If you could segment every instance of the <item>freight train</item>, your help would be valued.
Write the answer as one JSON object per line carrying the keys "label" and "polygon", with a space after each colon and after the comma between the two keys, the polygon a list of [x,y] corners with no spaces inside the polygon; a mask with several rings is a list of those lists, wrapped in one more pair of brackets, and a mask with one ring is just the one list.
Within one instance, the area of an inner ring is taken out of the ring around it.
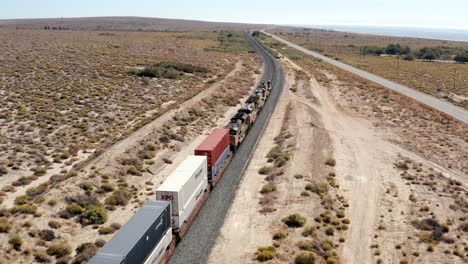
{"label": "freight train", "polygon": [[248,98],[245,103],[231,119],[226,128],[217,128],[196,148],[193,155],[189,155],[166,179],[157,189],[155,201],[147,201],[113,237],[109,242],[105,244],[91,260],[89,264],[134,264],[138,263],[151,264],[164,264],[168,262],[176,246],[183,237],[201,208],[208,198],[209,194],[221,177],[224,171],[255,121],[271,92],[272,82],[268,80],[260,83]]}

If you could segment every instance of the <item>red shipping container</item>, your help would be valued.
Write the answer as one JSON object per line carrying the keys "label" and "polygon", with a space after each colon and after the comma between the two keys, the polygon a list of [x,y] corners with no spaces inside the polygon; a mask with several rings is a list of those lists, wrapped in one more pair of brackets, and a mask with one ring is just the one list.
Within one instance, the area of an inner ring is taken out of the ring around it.
{"label": "red shipping container", "polygon": [[230,142],[229,133],[229,129],[221,128],[223,129],[217,128],[196,148],[194,154],[197,155],[202,155],[207,156],[208,169],[210,172],[212,168],[218,160],[223,154],[225,150],[229,147],[229,140]]}

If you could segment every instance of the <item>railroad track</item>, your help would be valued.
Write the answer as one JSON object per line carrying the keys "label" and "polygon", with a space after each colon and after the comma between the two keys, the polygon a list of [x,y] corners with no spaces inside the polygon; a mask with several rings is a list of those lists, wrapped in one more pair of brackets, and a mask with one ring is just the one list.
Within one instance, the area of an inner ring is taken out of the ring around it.
{"label": "railroad track", "polygon": [[264,47],[248,34],[246,32],[245,36],[253,48],[261,58],[264,64],[264,72],[262,78],[272,80],[272,90],[270,95],[262,110],[239,148],[214,189],[185,236],[177,247],[169,263],[171,264],[202,263],[206,263],[213,247],[219,234],[225,218],[235,196],[236,191],[258,140],[262,133],[281,95],[284,84],[284,75],[280,64]]}

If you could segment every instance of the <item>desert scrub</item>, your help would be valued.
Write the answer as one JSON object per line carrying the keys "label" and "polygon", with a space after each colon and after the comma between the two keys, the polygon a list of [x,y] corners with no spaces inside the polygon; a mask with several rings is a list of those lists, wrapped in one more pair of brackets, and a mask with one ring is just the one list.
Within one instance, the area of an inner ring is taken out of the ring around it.
{"label": "desert scrub", "polygon": [[46,252],[42,251],[37,251],[33,254],[36,262],[41,263],[50,263],[50,259],[47,254]]}
{"label": "desert scrub", "polygon": [[294,262],[296,264],[314,264],[317,257],[316,257],[315,253],[308,251],[307,251],[301,250],[303,251],[299,251],[299,252],[296,256]]}
{"label": "desert scrub", "polygon": [[7,168],[4,166],[0,166],[0,176],[6,175],[8,172]]}
{"label": "desert scrub", "polygon": [[327,165],[333,167],[336,165],[336,160],[334,158],[330,158],[326,160],[325,163]]}
{"label": "desert scrub", "polygon": [[128,203],[131,196],[130,192],[122,188],[120,188],[112,193],[112,195],[111,195],[105,199],[105,203],[106,205],[115,206],[119,205],[126,206]]}
{"label": "desert scrub", "polygon": [[53,244],[46,250],[47,254],[51,256],[55,256],[58,258],[69,255],[72,253],[72,250],[68,243],[64,241],[65,242],[61,242]]}
{"label": "desert scrub", "polygon": [[101,227],[98,232],[99,232],[100,235],[104,235],[111,234],[115,232],[115,230],[112,226],[109,226],[105,227]]}
{"label": "desert scrub", "polygon": [[103,183],[101,186],[102,193],[103,192],[111,192],[115,190],[115,186],[113,184],[109,183]]}
{"label": "desert scrub", "polygon": [[263,194],[265,194],[275,191],[277,188],[275,183],[268,183],[266,184],[265,184],[262,188],[260,192]]}
{"label": "desert scrub", "polygon": [[51,220],[48,222],[48,226],[53,229],[57,229],[61,227],[61,223],[55,220]]}
{"label": "desert scrub", "polygon": [[23,241],[20,235],[18,234],[12,234],[9,239],[8,242],[16,251],[20,251],[23,243]]}
{"label": "desert scrub", "polygon": [[275,240],[280,240],[286,238],[288,235],[288,231],[286,230],[280,230],[276,231],[273,235],[272,239]]}
{"label": "desert scrub", "polygon": [[11,229],[12,226],[11,225],[8,220],[8,218],[4,217],[0,217],[0,233],[8,233]]}
{"label": "desert scrub", "polygon": [[306,218],[298,214],[293,214],[286,217],[281,220],[281,221],[287,225],[289,227],[296,228],[304,226],[306,222]]}
{"label": "desert scrub", "polygon": [[98,251],[98,247],[94,244],[89,242],[85,243],[84,243],[78,246],[76,249],[77,254],[73,260],[73,263],[81,263],[89,261],[97,252]]}
{"label": "desert scrub", "polygon": [[256,259],[263,262],[263,261],[267,261],[272,259],[275,258],[276,254],[276,250],[273,246],[270,246],[266,247],[258,247],[256,253]]}
{"label": "desert scrub", "polygon": [[323,195],[327,193],[329,189],[328,184],[324,182],[310,182],[312,183],[307,183],[305,187],[306,190],[310,191],[319,195]]}
{"label": "desert scrub", "polygon": [[81,223],[85,224],[102,224],[106,222],[108,218],[108,214],[106,209],[102,206],[98,205],[91,205],[86,208],[84,212],[80,215]]}
{"label": "desert scrub", "polygon": [[273,168],[269,166],[265,166],[261,168],[260,168],[258,172],[258,173],[262,175],[266,175],[270,173],[271,172]]}
{"label": "desert scrub", "polygon": [[38,235],[42,240],[47,241],[51,241],[55,239],[55,235],[54,231],[53,231],[49,229],[45,229],[38,232]]}
{"label": "desert scrub", "polygon": [[132,71],[129,73],[140,77],[161,78],[172,79],[177,79],[185,73],[207,73],[208,69],[204,67],[188,64],[169,62],[162,62],[149,66],[142,70]]}

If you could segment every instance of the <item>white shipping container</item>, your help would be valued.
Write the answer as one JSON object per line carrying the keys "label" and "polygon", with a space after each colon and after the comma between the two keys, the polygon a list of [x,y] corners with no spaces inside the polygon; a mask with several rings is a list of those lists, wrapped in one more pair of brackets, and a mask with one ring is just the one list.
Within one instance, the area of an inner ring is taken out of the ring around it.
{"label": "white shipping container", "polygon": [[157,200],[165,200],[171,202],[172,225],[174,229],[178,229],[190,214],[195,206],[199,198],[198,194],[205,191],[208,185],[207,170],[207,157],[190,155],[171,173],[160,187],[156,191],[156,196]]}
{"label": "white shipping container", "polygon": [[167,247],[169,246],[172,241],[172,230],[173,229],[169,228],[164,236],[158,244],[151,253],[149,257],[145,260],[144,264],[155,264],[159,263],[163,256],[166,251]]}
{"label": "white shipping container", "polygon": [[189,200],[180,214],[176,216],[177,215],[172,215],[171,218],[172,228],[176,230],[182,228],[185,222],[190,216],[193,211],[203,196],[208,187],[208,182],[201,182],[200,185],[193,194],[191,198]]}

